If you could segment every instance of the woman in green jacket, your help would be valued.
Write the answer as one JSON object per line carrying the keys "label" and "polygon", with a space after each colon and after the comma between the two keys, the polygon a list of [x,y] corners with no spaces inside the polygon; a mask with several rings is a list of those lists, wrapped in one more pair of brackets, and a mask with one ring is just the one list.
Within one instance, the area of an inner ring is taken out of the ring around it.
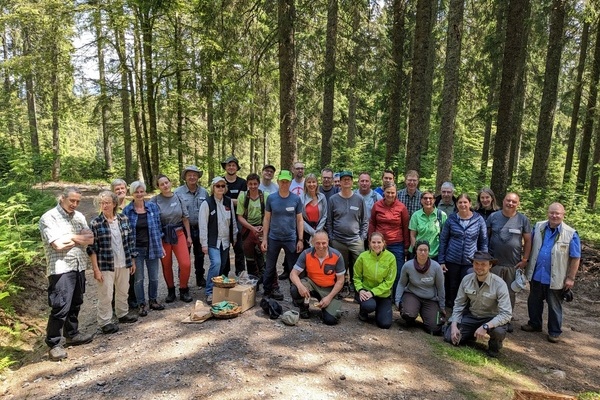
{"label": "woman in green jacket", "polygon": [[354,266],[354,283],[356,291],[355,299],[360,303],[359,318],[362,321],[367,321],[369,313],[375,311],[376,323],[379,328],[386,329],[390,328],[392,324],[392,308],[391,289],[395,280],[397,272],[395,256],[389,251],[385,249],[385,242],[382,234],[378,232],[373,232],[370,237],[369,244],[370,250],[361,253]]}

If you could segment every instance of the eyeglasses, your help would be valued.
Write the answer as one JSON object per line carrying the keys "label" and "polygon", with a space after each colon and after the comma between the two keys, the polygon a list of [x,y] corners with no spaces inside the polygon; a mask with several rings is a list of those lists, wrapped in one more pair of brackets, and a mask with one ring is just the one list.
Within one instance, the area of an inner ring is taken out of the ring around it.
{"label": "eyeglasses", "polygon": [[214,185],[215,188],[224,188],[227,186],[225,185]]}
{"label": "eyeglasses", "polygon": [[432,201],[435,199],[432,197],[423,197],[422,200],[425,201]]}

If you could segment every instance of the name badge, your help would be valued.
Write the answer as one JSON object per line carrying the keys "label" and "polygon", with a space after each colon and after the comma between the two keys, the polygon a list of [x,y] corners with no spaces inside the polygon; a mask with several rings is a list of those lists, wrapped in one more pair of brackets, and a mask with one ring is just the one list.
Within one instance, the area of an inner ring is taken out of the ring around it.
{"label": "name badge", "polygon": [[354,211],[360,210],[359,209],[359,208],[355,206],[350,206],[350,209]]}
{"label": "name badge", "polygon": [[170,207],[176,207],[178,204],[178,202],[172,202],[170,205]]}
{"label": "name badge", "polygon": [[239,190],[230,190],[231,193],[239,193]]}
{"label": "name badge", "polygon": [[210,215],[214,215],[216,212],[216,210],[214,210],[210,212]]}
{"label": "name badge", "polygon": [[421,282],[426,283],[431,282],[433,281],[433,277],[423,277],[422,279],[421,277]]}
{"label": "name badge", "polygon": [[519,229],[509,229],[509,233],[517,234],[521,234],[521,230]]}
{"label": "name badge", "polygon": [[484,297],[489,298],[493,298],[495,297],[494,294],[487,292],[483,292],[485,293],[482,293]]}
{"label": "name badge", "polygon": [[286,211],[291,212],[295,210],[295,207],[286,207]]}

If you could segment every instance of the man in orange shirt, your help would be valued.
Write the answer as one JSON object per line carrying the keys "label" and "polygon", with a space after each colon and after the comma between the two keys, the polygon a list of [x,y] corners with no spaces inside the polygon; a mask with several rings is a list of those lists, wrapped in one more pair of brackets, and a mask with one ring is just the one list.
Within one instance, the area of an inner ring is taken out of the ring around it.
{"label": "man in orange shirt", "polygon": [[[313,247],[305,250],[299,257],[290,274],[291,287],[290,292],[295,305],[300,308],[300,317],[304,319],[310,318],[309,309],[310,299],[312,295],[320,301],[314,305],[322,310],[322,320],[327,325],[337,325],[341,311],[341,301],[335,298],[344,285],[345,266],[342,256],[339,251],[329,246],[329,239],[326,231],[317,231],[313,237]],[[299,278],[302,273],[305,277]]]}

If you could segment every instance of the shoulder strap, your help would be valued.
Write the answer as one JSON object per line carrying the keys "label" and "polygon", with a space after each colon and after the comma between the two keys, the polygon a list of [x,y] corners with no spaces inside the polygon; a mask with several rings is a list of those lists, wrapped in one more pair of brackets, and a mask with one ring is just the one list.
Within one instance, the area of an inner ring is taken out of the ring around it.
{"label": "shoulder strap", "polygon": [[244,203],[244,207],[243,218],[247,220],[248,218],[248,208],[250,199],[247,191],[245,192]]}

